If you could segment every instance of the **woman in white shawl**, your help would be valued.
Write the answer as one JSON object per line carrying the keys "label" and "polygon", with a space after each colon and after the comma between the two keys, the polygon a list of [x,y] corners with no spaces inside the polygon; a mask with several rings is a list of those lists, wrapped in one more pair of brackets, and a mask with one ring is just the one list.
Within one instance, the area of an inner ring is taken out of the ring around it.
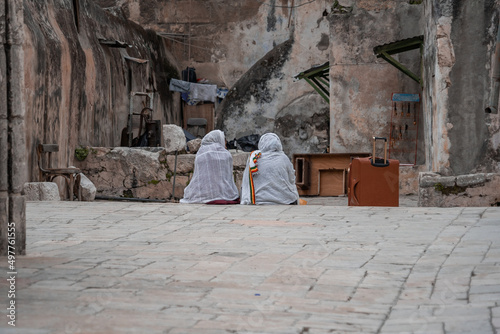
{"label": "woman in white shawl", "polygon": [[299,199],[298,192],[295,183],[295,172],[293,166],[288,157],[284,154],[281,142],[278,136],[273,133],[266,133],[260,139],[258,145],[258,150],[253,151],[248,161],[243,175],[242,184],[241,204],[297,204]]}
{"label": "woman in white shawl", "polygon": [[223,132],[219,130],[213,130],[203,137],[200,148],[196,154],[192,179],[184,191],[184,195],[180,202],[181,203],[216,204],[239,204],[239,194],[233,178],[233,161],[232,156],[229,151],[225,149],[225,137]]}

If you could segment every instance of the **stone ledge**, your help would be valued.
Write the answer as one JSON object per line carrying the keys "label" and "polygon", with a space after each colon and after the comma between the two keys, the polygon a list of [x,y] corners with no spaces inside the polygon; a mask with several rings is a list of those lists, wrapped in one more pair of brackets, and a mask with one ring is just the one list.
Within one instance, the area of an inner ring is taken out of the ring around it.
{"label": "stone ledge", "polygon": [[[165,200],[172,199],[175,172],[175,199],[183,198],[183,193],[192,176],[196,154],[177,154],[177,166],[175,166],[175,154],[161,148],[149,149],[121,147],[114,148],[94,147],[89,149],[89,153],[83,161],[77,161],[76,164],[95,186],[97,190],[96,196],[132,197],[137,198]],[[250,152],[230,151],[233,157],[233,173],[236,185],[240,190],[243,171]]]}
{"label": "stone ledge", "polygon": [[23,194],[27,201],[60,201],[60,196],[58,186],[55,182],[29,182],[24,184],[23,190]]}
{"label": "stone ledge", "polygon": [[500,187],[500,174],[492,173],[482,173],[453,176],[442,176],[437,173],[427,172],[419,173],[419,201],[418,205],[424,207],[477,207],[496,206],[500,205],[500,194],[498,190]]}

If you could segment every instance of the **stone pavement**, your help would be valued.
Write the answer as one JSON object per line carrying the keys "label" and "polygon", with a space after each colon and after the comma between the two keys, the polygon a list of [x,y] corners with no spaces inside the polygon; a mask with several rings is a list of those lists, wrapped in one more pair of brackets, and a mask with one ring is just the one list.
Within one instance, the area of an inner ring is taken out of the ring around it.
{"label": "stone pavement", "polygon": [[[165,203],[111,202],[27,202],[27,256],[16,256],[15,284],[8,280],[7,258],[1,258],[0,306],[1,312],[0,333],[209,333],[479,333],[500,333],[500,208],[422,208],[411,205],[396,208],[335,206],[323,198],[323,205],[313,205],[317,198],[304,206],[212,206]],[[9,304],[15,300],[15,327],[9,326]],[[15,297],[9,297],[8,289],[15,289]]]}

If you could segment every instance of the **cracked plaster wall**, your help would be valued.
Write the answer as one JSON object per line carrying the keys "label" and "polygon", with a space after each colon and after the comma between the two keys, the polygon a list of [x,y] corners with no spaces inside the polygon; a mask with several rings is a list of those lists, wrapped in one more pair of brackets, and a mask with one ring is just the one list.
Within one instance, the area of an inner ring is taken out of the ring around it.
{"label": "cracked plaster wall", "polygon": [[426,86],[424,94],[425,107],[426,149],[426,157],[428,170],[446,175],[458,175],[479,172],[497,172],[500,166],[499,129],[499,114],[486,114],[484,110],[491,92],[491,67],[495,46],[495,37],[498,30],[498,2],[489,0],[473,1],[444,1],[426,0],[425,5],[426,28],[425,43],[425,80]]}
{"label": "cracked plaster wall", "polygon": [[[329,106],[304,80],[294,82],[293,76],[311,67],[328,61],[330,47],[328,18],[322,12],[330,7],[333,1],[311,3],[283,0],[255,1],[195,0],[181,0],[174,3],[155,0],[145,0],[130,2],[118,0],[100,0],[101,5],[115,11],[122,10],[130,18],[161,33],[175,34],[166,36],[167,43],[182,65],[195,67],[197,75],[221,86],[237,89],[230,92],[220,107],[216,110],[218,127],[224,131],[228,139],[238,138],[247,134],[274,131],[282,138],[285,151],[290,157],[293,152],[323,152],[328,145]],[[254,68],[256,64],[265,66],[268,71]],[[154,12],[147,8],[155,8]],[[249,91],[240,88],[247,87]]]}
{"label": "cracked plaster wall", "polygon": [[[382,59],[377,59],[373,51],[373,47],[424,34],[421,24],[422,6],[399,1],[344,1],[346,5],[352,6],[352,12],[335,14],[329,16],[331,41],[330,70],[331,152],[372,152],[372,136],[385,137],[389,138],[392,102],[391,101],[392,93],[402,93],[421,94],[419,84]],[[418,50],[415,50],[393,56],[415,73],[420,74]],[[419,154],[419,163],[422,159]]]}
{"label": "cracked plaster wall", "polygon": [[[161,39],[154,32],[146,30],[124,18],[107,13],[91,1],[85,0],[74,2],[70,0],[50,1],[26,0],[24,4],[24,30],[26,125],[29,179],[38,182],[36,147],[39,143],[54,143],[60,146],[60,152],[53,157],[54,167],[66,167],[73,164],[74,149],[80,146],[120,146],[122,129],[126,127],[129,110],[129,91],[154,91],[153,119],[159,119],[163,123],[180,123],[180,107],[168,90],[167,77],[178,77],[179,72],[174,58],[165,47]],[[99,44],[99,38],[122,41],[132,46],[125,49],[113,48]],[[133,112],[140,113],[145,98],[133,98]],[[147,64],[138,64],[125,59],[121,53],[125,51],[129,56],[147,60]],[[75,3],[79,4],[78,8],[73,7]]]}

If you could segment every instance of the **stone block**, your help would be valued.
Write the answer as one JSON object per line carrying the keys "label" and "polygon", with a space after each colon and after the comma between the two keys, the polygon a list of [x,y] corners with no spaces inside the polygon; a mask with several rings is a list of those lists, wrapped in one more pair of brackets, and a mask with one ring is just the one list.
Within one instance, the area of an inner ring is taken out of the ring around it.
{"label": "stone block", "polygon": [[37,182],[29,182],[24,184],[23,193],[27,201],[39,201],[40,199],[40,190],[39,183]]}
{"label": "stone block", "polygon": [[494,173],[486,173],[485,176],[485,181],[488,182],[492,181],[496,178],[500,178],[500,174]]}
{"label": "stone block", "polygon": [[153,199],[165,199],[171,197],[172,185],[170,182],[164,180],[157,183],[152,183],[147,186],[135,188],[133,189],[133,193],[134,197],[140,198]]}
{"label": "stone block", "polygon": [[438,183],[439,183],[444,187],[451,187],[455,186],[456,182],[456,177],[452,176],[448,176],[444,177],[440,177]]}
{"label": "stone block", "polygon": [[52,182],[29,182],[24,184],[23,193],[25,197],[26,201],[59,201],[60,197],[58,187],[56,183]]}
{"label": "stone block", "polygon": [[196,138],[187,142],[187,148],[188,146],[189,153],[196,153],[199,149],[201,147],[201,143],[202,139],[198,138]]}
{"label": "stone block", "polygon": [[233,161],[233,168],[244,169],[246,165],[249,155],[250,157],[250,152],[238,152],[236,153],[232,153]]}
{"label": "stone block", "polygon": [[421,207],[438,207],[442,206],[443,199],[442,196],[438,196],[438,194],[436,190],[432,187],[420,187],[418,193],[418,206]]}
{"label": "stone block", "polygon": [[[420,187],[419,192],[419,198],[418,205],[424,207],[486,207],[498,205],[498,189],[500,186],[500,175],[478,173],[480,174],[461,175],[454,177],[442,177],[434,179],[434,182],[441,184],[442,187]],[[456,184],[449,185],[448,179],[456,179]]]}
{"label": "stone block", "polygon": [[457,176],[456,181],[457,186],[464,187],[472,187],[484,184],[486,180],[486,178],[485,174],[480,173],[482,174],[475,174],[461,175]]}
{"label": "stone block", "polygon": [[423,172],[419,173],[419,187],[421,188],[434,187],[435,183],[437,183],[440,176],[440,174],[431,172]]}
{"label": "stone block", "polygon": [[167,164],[170,171],[172,172],[176,171],[176,173],[186,173],[193,172],[194,168],[195,155],[189,154],[178,154],[177,157],[177,166],[175,170],[175,155],[168,155],[167,158]]}
{"label": "stone block", "polygon": [[42,201],[59,201],[60,199],[60,195],[58,187],[56,183],[52,182],[39,182],[39,193],[40,195],[39,200]]}
{"label": "stone block", "polygon": [[[176,177],[175,190],[175,198],[178,199],[183,198],[184,194],[184,190],[188,183],[190,177],[186,176],[177,175]],[[173,179],[172,177],[172,181],[173,183]]]}
{"label": "stone block", "polygon": [[183,151],[186,147],[186,140],[184,132],[182,128],[176,125],[172,124],[163,125],[163,130],[162,128],[164,144],[163,145],[166,151],[168,152]]}
{"label": "stone block", "polygon": [[452,176],[441,176],[441,175],[437,173],[428,172],[424,172],[419,174],[419,186],[422,188],[435,187],[436,184],[439,183],[444,187],[452,187],[454,186],[456,181],[456,177]]}
{"label": "stone block", "polygon": [[[195,154],[177,154],[177,169],[175,163],[175,154],[169,153],[162,148],[159,152],[135,148],[119,147],[111,149],[110,148],[90,148],[90,152],[85,160],[76,162],[77,166],[96,187],[96,195],[111,196],[126,196],[153,199],[171,199],[173,190],[173,173],[176,168],[175,199],[182,198],[184,190],[192,176],[194,168]],[[236,185],[240,190],[243,171],[250,152],[231,152],[233,157],[233,173]],[[87,200],[83,189],[82,194],[83,200]]]}
{"label": "stone block", "polygon": [[419,187],[419,175],[421,170],[423,170],[422,166],[400,166],[399,177],[400,190],[399,191],[400,196],[402,195],[417,194]]}
{"label": "stone block", "polygon": [[233,173],[234,181],[238,190],[241,196],[241,189],[243,177],[244,170],[234,170]]}
{"label": "stone block", "polygon": [[81,176],[80,182],[82,201],[91,201],[95,200],[95,198],[97,190],[94,184],[89,178],[82,173],[80,173],[80,178]]}

